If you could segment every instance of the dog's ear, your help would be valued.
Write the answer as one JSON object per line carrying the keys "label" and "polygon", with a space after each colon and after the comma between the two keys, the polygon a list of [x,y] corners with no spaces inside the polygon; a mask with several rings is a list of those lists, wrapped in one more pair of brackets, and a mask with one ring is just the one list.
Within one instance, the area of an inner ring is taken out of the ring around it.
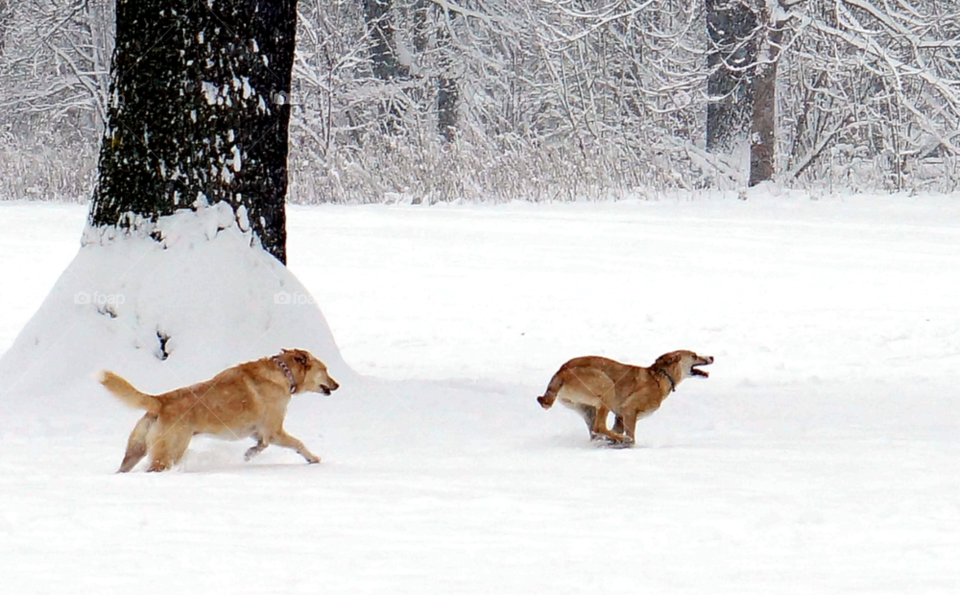
{"label": "dog's ear", "polygon": [[304,351],[300,350],[295,351],[294,361],[302,366],[306,370],[308,366],[308,356]]}
{"label": "dog's ear", "polygon": [[677,363],[681,360],[681,355],[676,352],[672,352],[663,355],[657,360],[656,365],[663,366],[668,366],[673,365]]}

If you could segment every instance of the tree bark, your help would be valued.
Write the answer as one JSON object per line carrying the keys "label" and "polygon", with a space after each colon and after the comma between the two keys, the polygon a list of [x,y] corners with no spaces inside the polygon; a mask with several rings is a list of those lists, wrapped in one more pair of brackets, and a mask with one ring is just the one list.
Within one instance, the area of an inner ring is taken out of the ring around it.
{"label": "tree bark", "polygon": [[776,103],[777,63],[783,31],[779,23],[771,23],[766,43],[766,54],[764,63],[758,66],[758,71],[753,81],[753,125],[751,139],[751,156],[749,186],[754,186],[762,182],[772,180],[775,170],[776,120]]}
{"label": "tree bark", "polygon": [[751,127],[753,98],[749,78],[749,69],[755,63],[757,50],[754,35],[757,25],[757,14],[741,0],[706,0],[707,31],[712,44],[708,59],[708,65],[711,70],[708,80],[707,133],[707,149],[712,152],[727,152],[748,135]]}
{"label": "tree bark", "polygon": [[0,58],[2,58],[4,54],[6,35],[7,25],[10,16],[11,10],[8,4],[8,0],[0,0]]}
{"label": "tree bark", "polygon": [[287,187],[287,146],[290,109],[289,100],[296,28],[296,0],[221,0],[215,3],[190,0],[117,0],[116,34],[107,125],[100,149],[99,176],[90,215],[91,225],[134,227],[139,219],[151,221],[180,209],[227,201],[246,221],[265,249],[285,263],[285,198]]}
{"label": "tree bark", "polygon": [[[402,65],[395,50],[394,29],[391,18],[392,0],[363,0],[364,17],[368,32],[372,40],[371,55],[373,74],[380,80],[386,83],[409,77],[408,69]],[[380,108],[385,132],[394,133],[399,131],[402,118],[402,109],[396,100],[390,96]]]}
{"label": "tree bark", "polygon": [[449,26],[456,15],[450,11],[446,11],[447,22],[442,24],[437,31],[437,42],[440,53],[439,68],[437,105],[438,121],[438,131],[446,142],[452,142],[456,136],[458,120],[459,94],[459,87],[454,71],[454,61],[450,53],[453,49],[450,42]]}
{"label": "tree bark", "polygon": [[373,63],[374,74],[381,80],[392,80],[406,75],[405,71],[400,64],[393,47],[394,41],[394,30],[390,15],[393,0],[364,0],[364,14],[367,25],[368,31],[372,39],[371,58]]}

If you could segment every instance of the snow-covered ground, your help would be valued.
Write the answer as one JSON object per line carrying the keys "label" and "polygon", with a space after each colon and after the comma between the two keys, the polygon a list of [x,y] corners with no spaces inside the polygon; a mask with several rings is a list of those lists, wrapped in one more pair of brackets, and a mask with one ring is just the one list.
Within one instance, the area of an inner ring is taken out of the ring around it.
{"label": "snow-covered ground", "polygon": [[[583,593],[599,591],[659,593],[957,593],[960,589],[960,396],[952,377],[960,363],[960,196],[821,198],[758,195],[745,202],[720,196],[611,204],[290,207],[289,267],[320,304],[346,361],[363,376],[330,397],[301,396],[292,403],[286,426],[325,461],[309,467],[294,453],[271,447],[251,464],[241,460],[247,444],[195,438],[180,471],[114,475],[137,414],[87,385],[33,403],[0,390],[0,586],[4,593]],[[535,401],[556,368],[569,357],[593,353],[643,365],[677,347],[716,356],[709,380],[690,379],[638,428],[638,446],[627,451],[595,448],[578,418],[562,407],[543,412]],[[77,251],[85,210],[75,206],[0,202],[0,352],[6,350]]]}

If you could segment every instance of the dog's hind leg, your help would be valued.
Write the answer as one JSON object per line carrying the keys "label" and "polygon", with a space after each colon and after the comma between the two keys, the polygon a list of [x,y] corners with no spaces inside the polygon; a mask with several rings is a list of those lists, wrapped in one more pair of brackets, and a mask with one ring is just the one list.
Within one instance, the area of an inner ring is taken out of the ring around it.
{"label": "dog's hind leg", "polygon": [[632,445],[633,439],[620,433],[611,431],[607,427],[607,418],[610,412],[607,407],[601,405],[597,411],[593,426],[591,429],[591,440],[609,440],[612,446],[617,446],[622,447]]}
{"label": "dog's hind leg", "polygon": [[590,428],[591,440],[597,440],[606,438],[611,440],[610,432],[607,427],[607,418],[609,414],[609,411],[605,406],[601,405],[593,411]]}
{"label": "dog's hind leg", "polygon": [[308,463],[314,464],[320,462],[320,458],[310,452],[302,442],[294,437],[289,435],[281,427],[268,442],[287,448],[293,449],[307,460]]}
{"label": "dog's hind leg", "polygon": [[169,469],[181,460],[189,444],[192,434],[187,427],[181,425],[165,430],[151,448],[152,462],[147,472],[157,472]]}
{"label": "dog's hind leg", "polygon": [[148,413],[140,419],[129,436],[125,455],[118,472],[123,473],[129,472],[147,453],[147,437],[151,428],[158,418],[156,416]]}
{"label": "dog's hind leg", "polygon": [[623,434],[624,432],[624,423],[623,418],[619,415],[615,415],[615,419],[614,424],[612,430],[614,433]]}
{"label": "dog's hind leg", "polygon": [[594,431],[594,426],[596,422],[597,413],[597,408],[583,403],[564,403],[571,409],[579,414],[584,420],[591,435],[591,439],[595,438]]}

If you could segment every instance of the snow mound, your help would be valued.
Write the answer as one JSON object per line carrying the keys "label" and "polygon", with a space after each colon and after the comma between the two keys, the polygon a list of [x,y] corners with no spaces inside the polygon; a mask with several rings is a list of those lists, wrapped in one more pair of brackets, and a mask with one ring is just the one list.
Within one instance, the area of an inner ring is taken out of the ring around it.
{"label": "snow mound", "polygon": [[[22,395],[67,397],[71,393],[94,394],[77,388],[95,382],[95,373],[101,369],[115,370],[145,392],[160,392],[209,378],[226,367],[295,347],[307,349],[326,362],[336,378],[353,375],[343,361],[329,327],[314,299],[292,273],[262,248],[226,203],[196,210],[182,210],[153,224],[140,223],[136,232],[87,227],[81,249],[39,309],[0,361],[0,386],[4,386],[3,400],[13,403]],[[70,402],[72,407],[84,408],[86,404]]]}

